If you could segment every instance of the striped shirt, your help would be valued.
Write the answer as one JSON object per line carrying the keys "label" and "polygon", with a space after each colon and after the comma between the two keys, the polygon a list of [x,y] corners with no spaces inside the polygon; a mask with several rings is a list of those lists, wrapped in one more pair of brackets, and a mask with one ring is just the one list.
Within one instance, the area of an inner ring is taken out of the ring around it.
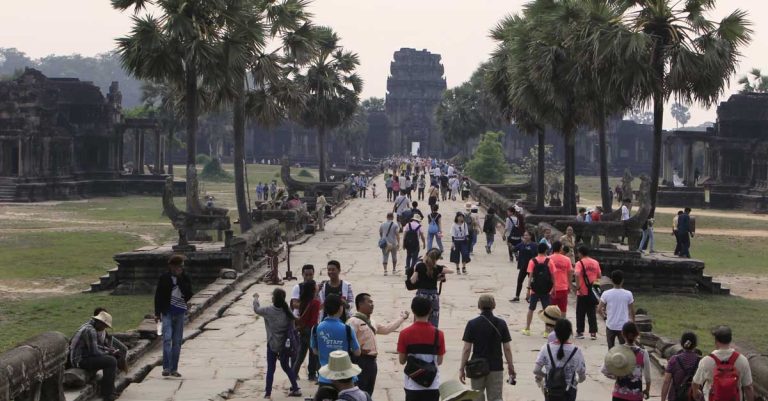
{"label": "striped shirt", "polygon": [[73,366],[78,367],[80,362],[84,358],[96,356],[101,356],[109,353],[109,347],[103,344],[93,324],[93,320],[90,320],[81,326],[72,338],[70,344],[70,359]]}
{"label": "striped shirt", "polygon": [[187,309],[187,305],[183,297],[183,295],[177,282],[177,278],[173,275],[171,278],[173,286],[172,287],[169,314],[173,315],[177,315],[186,313]]}

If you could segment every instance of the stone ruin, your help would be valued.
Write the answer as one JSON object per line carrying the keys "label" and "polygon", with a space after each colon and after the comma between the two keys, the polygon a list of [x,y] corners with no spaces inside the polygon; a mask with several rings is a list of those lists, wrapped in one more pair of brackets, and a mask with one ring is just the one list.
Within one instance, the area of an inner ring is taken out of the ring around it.
{"label": "stone ruin", "polygon": [[[18,79],[0,82],[0,201],[40,201],[52,199],[75,199],[83,197],[132,193],[161,194],[164,182],[159,170],[154,174],[143,174],[141,162],[137,175],[130,176],[123,173],[124,133],[129,130],[140,133],[141,145],[135,147],[143,159],[143,131],[149,129],[156,133],[156,144],[162,144],[156,123],[125,120],[122,114],[122,96],[117,82],[113,82],[106,97],[102,95],[100,89],[91,83],[72,78],[49,78],[35,69],[27,69]],[[160,145],[155,153],[163,154]],[[183,187],[183,183],[178,183],[178,191]]]}

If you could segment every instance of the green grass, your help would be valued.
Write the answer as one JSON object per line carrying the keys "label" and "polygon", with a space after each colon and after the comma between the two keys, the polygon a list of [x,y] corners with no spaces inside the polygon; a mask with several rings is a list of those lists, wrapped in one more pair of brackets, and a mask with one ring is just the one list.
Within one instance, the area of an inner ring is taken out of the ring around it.
{"label": "green grass", "polygon": [[636,295],[635,307],[646,309],[653,320],[654,333],[676,341],[684,331],[693,331],[698,335],[700,348],[705,353],[713,349],[714,345],[710,332],[711,328],[722,324],[730,326],[734,332],[734,339],[736,343],[758,350],[763,353],[768,352],[768,338],[765,334],[768,330],[768,320],[761,318],[768,309],[768,301],[749,300],[733,296],[729,297],[713,296],[690,297],[666,295]]}
{"label": "green grass", "polygon": [[[705,274],[735,274],[768,275],[768,249],[755,245],[760,239],[738,237],[698,235],[691,239],[691,254],[693,258],[704,261],[706,265]],[[656,228],[654,237],[656,250],[670,252],[674,250],[675,241],[669,230]]]}
{"label": "green grass", "polygon": [[[762,219],[752,219],[744,217],[734,216],[728,216],[728,211],[723,211],[722,215],[718,216],[697,215],[695,211],[691,213],[696,219],[696,224],[697,228],[715,229],[750,230],[768,230],[768,222]],[[671,228],[674,214],[656,213],[656,220],[661,226]]]}
{"label": "green grass", "polygon": [[105,308],[113,315],[114,323],[114,331],[123,331],[136,328],[146,314],[153,314],[153,295],[125,296],[113,296],[103,293],[98,294],[75,294],[66,296],[5,302],[0,303],[0,352],[6,350],[19,342],[46,331],[59,331],[70,337],[89,317],[95,307],[100,306]]}
{"label": "green grass", "polygon": [[[162,215],[163,210],[161,197],[137,196],[94,198],[86,201],[70,202],[63,202],[53,206],[52,211],[71,214],[70,218],[74,220],[88,220],[115,221],[127,223],[170,223],[167,217]],[[183,205],[184,200],[181,196],[174,199],[178,205]]]}
{"label": "green grass", "polygon": [[14,280],[47,280],[74,279],[80,282],[94,281],[107,270],[115,266],[112,256],[119,252],[129,251],[145,244],[140,238],[129,234],[106,232],[42,232],[38,233],[25,233],[1,236],[0,238],[0,278]]}

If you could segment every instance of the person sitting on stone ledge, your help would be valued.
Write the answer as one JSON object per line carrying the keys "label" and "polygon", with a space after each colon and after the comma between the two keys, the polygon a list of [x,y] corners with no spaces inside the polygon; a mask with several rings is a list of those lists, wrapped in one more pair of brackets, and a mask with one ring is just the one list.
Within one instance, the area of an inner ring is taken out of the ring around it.
{"label": "person sitting on stone ledge", "polygon": [[94,372],[102,370],[102,378],[99,384],[102,400],[107,401],[112,401],[116,399],[114,392],[114,384],[118,361],[121,356],[119,351],[100,342],[100,333],[112,327],[112,315],[102,310],[98,315],[93,316],[90,320],[81,326],[72,338],[70,344],[70,360],[73,367]]}

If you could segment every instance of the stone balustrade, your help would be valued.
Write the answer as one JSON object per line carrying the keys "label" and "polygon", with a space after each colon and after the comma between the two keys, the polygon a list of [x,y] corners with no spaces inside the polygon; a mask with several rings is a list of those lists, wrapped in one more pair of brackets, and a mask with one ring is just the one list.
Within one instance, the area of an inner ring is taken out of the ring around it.
{"label": "stone balustrade", "polygon": [[60,332],[47,332],[29,339],[0,355],[0,401],[25,401],[29,400],[64,401],[64,394],[62,382],[65,365],[68,355],[68,343],[66,337]]}

